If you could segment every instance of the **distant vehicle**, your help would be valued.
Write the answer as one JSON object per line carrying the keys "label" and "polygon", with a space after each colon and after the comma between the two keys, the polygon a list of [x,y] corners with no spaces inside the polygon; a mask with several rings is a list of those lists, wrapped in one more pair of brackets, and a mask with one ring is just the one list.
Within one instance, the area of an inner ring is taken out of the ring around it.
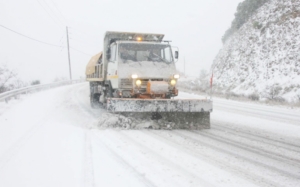
{"label": "distant vehicle", "polygon": [[158,119],[162,118],[172,122],[176,123],[179,128],[191,128],[195,129],[204,128],[210,128],[210,113],[212,110],[212,101],[207,99],[174,99],[178,94],[178,89],[175,87],[180,75],[176,73],[175,61],[179,55],[178,49],[173,51],[168,41],[163,41],[164,34],[133,33],[123,32],[106,32],[104,39],[104,44],[103,51],[93,56],[87,65],[86,70],[86,80],[90,82],[90,103],[93,108],[101,106],[111,112],[115,112],[125,114],[132,114],[143,113],[151,116],[151,119]]}

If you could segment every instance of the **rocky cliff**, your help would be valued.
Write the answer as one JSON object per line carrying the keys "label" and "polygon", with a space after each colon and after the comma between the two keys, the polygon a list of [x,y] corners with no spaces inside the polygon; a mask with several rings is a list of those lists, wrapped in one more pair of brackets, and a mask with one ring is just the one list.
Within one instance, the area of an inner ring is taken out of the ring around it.
{"label": "rocky cliff", "polygon": [[234,93],[240,95],[251,96],[262,100],[266,99],[275,100],[285,100],[291,102],[298,102],[300,99],[300,0],[270,0],[256,11],[254,15],[225,42],[223,47],[219,52],[215,59],[211,68],[214,74],[214,85],[215,91]]}

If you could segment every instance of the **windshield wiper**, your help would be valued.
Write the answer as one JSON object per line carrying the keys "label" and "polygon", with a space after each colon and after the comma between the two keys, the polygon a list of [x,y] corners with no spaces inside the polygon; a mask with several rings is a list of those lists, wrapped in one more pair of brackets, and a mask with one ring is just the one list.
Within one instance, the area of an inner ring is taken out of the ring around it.
{"label": "windshield wiper", "polygon": [[[164,59],[155,53],[152,53],[153,55],[157,57],[164,62],[166,62]],[[150,56],[150,58],[151,58],[151,57]]]}
{"label": "windshield wiper", "polygon": [[155,53],[151,53],[152,56],[153,54],[152,58],[149,53],[149,56],[143,55],[149,60],[150,60],[155,64],[154,62],[161,62],[161,61],[166,63],[169,64],[172,62],[169,62],[165,59]]}

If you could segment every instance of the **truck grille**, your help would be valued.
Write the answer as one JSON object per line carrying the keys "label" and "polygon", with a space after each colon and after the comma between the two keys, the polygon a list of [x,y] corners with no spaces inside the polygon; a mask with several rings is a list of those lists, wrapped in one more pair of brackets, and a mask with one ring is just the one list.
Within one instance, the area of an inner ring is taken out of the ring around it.
{"label": "truck grille", "polygon": [[130,79],[121,79],[120,84],[120,88],[132,88],[132,80]]}
{"label": "truck grille", "polygon": [[[120,84],[120,88],[132,88],[132,79],[121,79]],[[141,88],[146,88],[147,86],[148,81],[163,81],[163,79],[138,79],[141,80],[142,84],[141,82]]]}

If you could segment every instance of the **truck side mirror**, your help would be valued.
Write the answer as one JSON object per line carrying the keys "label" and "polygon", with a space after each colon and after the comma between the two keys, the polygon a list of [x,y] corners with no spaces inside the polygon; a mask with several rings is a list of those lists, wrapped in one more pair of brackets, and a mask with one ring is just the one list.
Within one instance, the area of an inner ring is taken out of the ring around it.
{"label": "truck side mirror", "polygon": [[173,55],[174,59],[174,62],[177,62],[179,57],[179,48],[175,46],[172,46],[172,50],[174,57]]}
{"label": "truck side mirror", "polygon": [[175,59],[178,59],[179,55],[179,52],[177,51],[175,51]]}

